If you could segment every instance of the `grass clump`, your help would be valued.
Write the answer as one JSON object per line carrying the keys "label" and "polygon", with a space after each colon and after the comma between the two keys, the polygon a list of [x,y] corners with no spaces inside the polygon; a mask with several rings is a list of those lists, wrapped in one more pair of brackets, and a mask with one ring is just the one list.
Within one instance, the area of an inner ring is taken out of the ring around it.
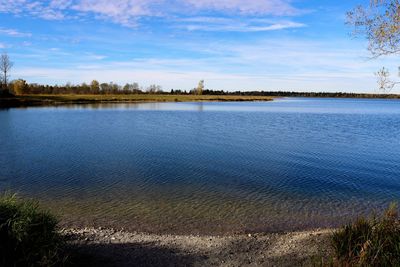
{"label": "grass clump", "polygon": [[380,218],[375,216],[370,219],[360,218],[353,223],[345,226],[333,234],[332,238],[332,242],[335,254],[336,261],[338,266],[400,266],[400,227],[399,216],[396,203],[391,205]]}
{"label": "grass clump", "polygon": [[58,220],[48,212],[40,209],[37,202],[30,200],[22,200],[15,195],[5,194],[0,197],[0,266],[57,266],[62,265],[63,260],[60,255],[63,242],[61,237],[57,230]]}

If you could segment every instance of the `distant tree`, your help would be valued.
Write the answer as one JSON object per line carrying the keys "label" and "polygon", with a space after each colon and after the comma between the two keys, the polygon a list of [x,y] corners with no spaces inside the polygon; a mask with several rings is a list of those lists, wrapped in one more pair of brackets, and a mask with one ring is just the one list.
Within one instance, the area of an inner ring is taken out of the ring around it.
{"label": "distant tree", "polygon": [[12,82],[10,87],[13,94],[16,95],[22,95],[28,93],[29,87],[29,86],[26,82],[26,81],[22,79],[19,79]]}
{"label": "distant tree", "polygon": [[91,89],[89,85],[84,82],[84,84],[83,82],[79,88],[78,93],[79,94],[86,94],[90,93],[90,89]]}
{"label": "distant tree", "polygon": [[195,92],[196,92],[197,95],[202,95],[204,90],[204,80],[200,80]]}
{"label": "distant tree", "polygon": [[98,81],[97,80],[93,80],[90,85],[90,90],[92,94],[98,94],[100,91],[100,85]]}
{"label": "distant tree", "polygon": [[138,83],[134,83],[130,84],[128,83],[124,85],[122,89],[122,93],[125,94],[129,94],[136,93],[134,94],[140,93],[140,89]]}
{"label": "distant tree", "polygon": [[9,73],[11,69],[13,66],[13,62],[11,62],[9,57],[7,53],[3,53],[0,57],[0,64],[1,82],[1,91],[3,92],[7,92],[8,88],[8,83]]}
{"label": "distant tree", "polygon": [[111,90],[111,94],[118,94],[120,90],[120,89],[119,85],[112,82],[110,82],[110,86],[109,84]]}
{"label": "distant tree", "polygon": [[138,83],[136,82],[135,82],[130,85],[130,89],[132,92],[138,94],[136,93],[141,93],[141,91]]}
{"label": "distant tree", "polygon": [[[354,27],[353,36],[365,36],[369,43],[368,49],[374,58],[386,55],[396,55],[400,54],[400,0],[371,0],[369,6],[358,6],[353,10],[347,13],[347,23],[353,27]],[[383,68],[376,73],[380,89],[385,90],[390,90],[398,83],[390,81],[389,77],[390,73],[387,69]]]}
{"label": "distant tree", "polygon": [[154,94],[156,91],[156,86],[155,85],[151,85],[145,90],[150,94]]}
{"label": "distant tree", "polygon": [[109,84],[107,83],[104,83],[100,84],[101,93],[104,94],[108,94],[110,90]]}
{"label": "distant tree", "polygon": [[129,94],[130,90],[130,85],[131,84],[127,83],[123,86],[123,93],[125,94]]}
{"label": "distant tree", "polygon": [[156,93],[158,94],[162,94],[163,93],[162,86],[158,85],[156,87]]}
{"label": "distant tree", "polygon": [[158,85],[152,84],[154,85],[150,85],[147,89],[146,91],[150,94],[162,93],[163,92],[161,87],[162,86]]}

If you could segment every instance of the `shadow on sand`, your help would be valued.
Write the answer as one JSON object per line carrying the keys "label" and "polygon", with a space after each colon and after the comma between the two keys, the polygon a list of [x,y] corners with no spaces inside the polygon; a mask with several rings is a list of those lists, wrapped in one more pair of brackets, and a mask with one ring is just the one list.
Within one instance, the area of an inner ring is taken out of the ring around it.
{"label": "shadow on sand", "polygon": [[201,266],[203,262],[208,258],[204,256],[193,254],[188,255],[188,254],[175,249],[161,247],[151,241],[147,243],[143,243],[105,244],[90,244],[70,245],[69,249],[70,253],[70,260],[73,266],[104,266],[108,267],[115,266],[166,266]]}

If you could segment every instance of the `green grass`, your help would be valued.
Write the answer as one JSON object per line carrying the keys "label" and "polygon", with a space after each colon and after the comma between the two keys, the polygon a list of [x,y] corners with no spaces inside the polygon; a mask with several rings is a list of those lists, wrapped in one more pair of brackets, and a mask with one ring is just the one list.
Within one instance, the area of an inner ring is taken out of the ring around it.
{"label": "green grass", "polygon": [[360,218],[353,223],[343,227],[334,233],[332,237],[332,243],[335,254],[335,261],[337,266],[400,266],[400,227],[399,216],[397,210],[397,205],[392,204],[380,218],[375,216],[370,219]]}
{"label": "green grass", "polygon": [[63,265],[64,260],[61,252],[63,245],[63,240],[57,230],[57,226],[58,222],[56,218],[46,211],[40,209],[38,203],[30,200],[23,200],[14,195],[9,194],[5,194],[0,197],[0,266],[58,266]]}

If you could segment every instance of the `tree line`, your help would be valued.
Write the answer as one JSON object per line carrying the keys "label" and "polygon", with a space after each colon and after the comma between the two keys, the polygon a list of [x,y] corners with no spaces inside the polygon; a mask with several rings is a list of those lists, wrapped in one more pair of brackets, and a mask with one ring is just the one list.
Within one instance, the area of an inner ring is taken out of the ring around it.
{"label": "tree line", "polygon": [[65,85],[45,85],[34,83],[29,84],[24,79],[20,79],[12,81],[8,84],[8,88],[11,93],[15,95],[49,94],[91,94],[95,95],[100,94],[110,95],[125,94],[191,94],[202,95],[204,90],[204,80],[200,81],[197,87],[189,91],[177,89],[172,89],[168,92],[164,92],[161,86],[155,84],[145,87],[140,86],[137,82],[131,83],[127,83],[122,86],[114,82],[106,83],[100,83],[96,80],[93,80],[90,84],[84,83],[76,85],[69,83]]}
{"label": "tree line", "polygon": [[335,92],[306,92],[284,91],[231,91],[204,89],[204,81],[200,81],[199,86],[190,90],[173,89],[166,91],[163,90],[161,86],[154,84],[144,88],[137,83],[128,83],[122,86],[116,83],[100,83],[94,79],[90,84],[84,83],[76,85],[68,83],[64,85],[46,85],[34,83],[27,83],[25,80],[19,79],[9,83],[9,90],[15,95],[37,95],[41,94],[56,95],[70,94],[93,95],[118,95],[141,94],[156,94],[189,95],[193,94],[198,95],[223,95],[246,96],[265,96],[288,97],[323,97],[346,98],[400,98],[400,95],[390,94],[375,94],[357,93]]}
{"label": "tree line", "polygon": [[20,79],[12,81],[9,85],[9,89],[13,94],[18,95],[51,94],[57,95],[58,94],[95,94],[93,95],[102,94],[141,94],[145,93],[154,94],[160,94],[164,93],[160,85],[151,85],[145,88],[141,87],[138,83],[128,83],[122,86],[112,82],[108,83],[100,83],[96,80],[94,80],[90,83],[75,84],[68,83],[64,85],[46,85],[35,83],[27,83],[25,80]]}

